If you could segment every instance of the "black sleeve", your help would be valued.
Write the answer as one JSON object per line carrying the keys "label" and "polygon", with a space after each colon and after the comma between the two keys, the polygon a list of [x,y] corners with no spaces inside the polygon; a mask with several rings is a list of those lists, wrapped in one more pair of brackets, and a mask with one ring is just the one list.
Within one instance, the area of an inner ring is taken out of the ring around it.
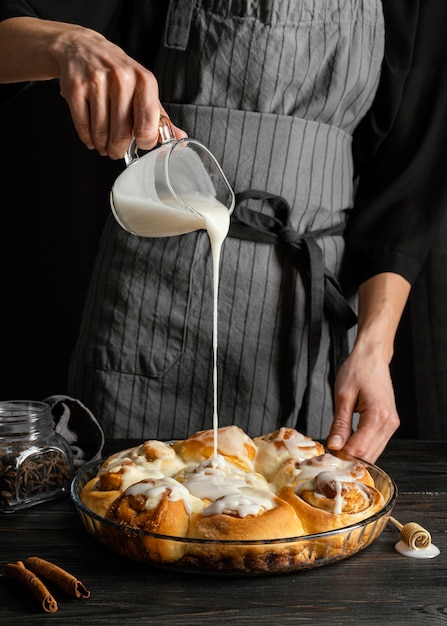
{"label": "black sleeve", "polygon": [[[28,3],[21,0],[3,0],[0,4],[0,21],[10,18],[17,17],[39,17],[33,8]],[[32,83],[17,83],[13,84],[0,84],[0,104],[6,102],[27,88]]]}
{"label": "black sleeve", "polygon": [[[0,21],[15,17],[32,17],[76,24],[89,28],[101,33],[110,40],[119,45],[131,56],[147,67],[152,69],[158,47],[167,8],[169,3],[155,0],[100,0],[0,0]],[[0,84],[0,104],[26,89],[31,83]]]}
{"label": "black sleeve", "polygon": [[110,37],[114,30],[125,0],[9,0],[2,0],[0,4],[0,21],[8,18],[25,16],[77,24],[93,29]]}
{"label": "black sleeve", "polygon": [[[123,4],[123,0],[22,0],[0,0],[0,21],[10,18],[19,17],[31,17],[78,24],[100,32],[113,41],[118,43],[119,33],[118,27]],[[28,88],[33,82],[0,84],[0,104],[6,102]]]}
{"label": "black sleeve", "polygon": [[422,268],[447,205],[447,174],[443,155],[447,141],[447,82],[445,78],[447,63],[447,39],[444,26],[447,22],[447,3],[443,0],[383,0],[386,29],[385,55],[379,87],[372,109],[355,132],[353,144],[354,158],[358,184],[355,205],[350,217],[346,234],[348,257],[357,284],[379,273],[389,271],[401,274],[412,284]]}
{"label": "black sleeve", "polygon": [[21,17],[25,16],[34,17],[38,17],[38,15],[31,5],[29,3],[22,0],[3,0],[0,4],[0,21],[10,18],[15,17]]}

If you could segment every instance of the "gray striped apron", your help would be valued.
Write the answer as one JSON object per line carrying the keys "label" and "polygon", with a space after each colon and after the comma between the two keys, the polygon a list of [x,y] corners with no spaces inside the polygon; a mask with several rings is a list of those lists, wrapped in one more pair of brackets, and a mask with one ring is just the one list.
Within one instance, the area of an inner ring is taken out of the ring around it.
{"label": "gray striped apron", "polygon": [[[237,195],[238,203],[222,253],[219,298],[218,374],[219,424],[237,424],[254,436],[290,424],[318,439],[326,436],[333,417],[332,389],[335,372],[346,345],[343,339],[355,320],[337,285],[344,253],[343,231],[353,200],[351,134],[373,101],[383,52],[384,25],[379,0],[299,0],[292,2],[277,0],[171,0],[156,69],[162,99],[174,123],[208,146],[220,162]],[[70,372],[71,393],[85,402],[103,424],[107,436],[168,439],[182,437],[212,425],[212,280],[210,246],[205,231],[164,239],[146,239],[128,235],[110,219],[104,232]]]}

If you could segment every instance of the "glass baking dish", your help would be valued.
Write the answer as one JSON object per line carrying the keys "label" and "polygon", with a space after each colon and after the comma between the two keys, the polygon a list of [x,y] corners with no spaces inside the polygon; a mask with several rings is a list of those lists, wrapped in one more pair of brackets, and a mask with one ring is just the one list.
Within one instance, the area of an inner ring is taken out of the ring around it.
{"label": "glass baking dish", "polygon": [[340,529],[314,534],[283,539],[247,540],[224,540],[202,539],[169,536],[146,531],[113,521],[94,513],[81,501],[80,493],[89,480],[95,477],[103,460],[84,465],[79,471],[71,483],[71,496],[84,527],[96,540],[122,556],[140,562],[177,571],[206,574],[253,575],[280,574],[309,569],[330,564],[351,556],[370,545],[383,531],[391,514],[397,498],[397,488],[394,482],[385,472],[375,465],[362,461],[374,480],[376,488],[383,494],[384,504],[381,510],[360,522]]}

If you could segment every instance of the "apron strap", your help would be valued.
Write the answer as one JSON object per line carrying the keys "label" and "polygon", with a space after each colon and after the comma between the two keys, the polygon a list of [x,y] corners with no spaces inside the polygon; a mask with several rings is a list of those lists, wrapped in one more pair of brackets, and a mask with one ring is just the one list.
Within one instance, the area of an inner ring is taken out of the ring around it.
{"label": "apron strap", "polygon": [[178,50],[185,51],[188,43],[193,13],[195,4],[195,0],[170,0],[165,26],[164,36],[163,40],[165,47]]}
{"label": "apron strap", "polygon": [[[236,204],[231,220],[229,236],[234,238],[276,245],[289,245],[295,250],[297,262],[309,279],[310,293],[308,352],[308,380],[303,409],[307,416],[311,414],[312,395],[310,389],[313,371],[318,357],[322,332],[323,311],[331,322],[331,335],[333,367],[337,369],[348,355],[348,339],[347,332],[357,321],[356,315],[343,295],[341,287],[335,276],[325,268],[323,252],[316,240],[326,236],[344,234],[344,224],[300,234],[290,226],[290,206],[283,197],[256,190],[247,190],[236,194]],[[246,199],[268,201],[275,211],[275,216],[263,214],[239,205]]]}

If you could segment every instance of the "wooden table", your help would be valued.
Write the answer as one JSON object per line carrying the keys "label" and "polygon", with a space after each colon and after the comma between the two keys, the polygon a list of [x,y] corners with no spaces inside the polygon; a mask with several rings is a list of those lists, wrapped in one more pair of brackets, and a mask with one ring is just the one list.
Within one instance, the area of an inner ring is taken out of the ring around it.
{"label": "wooden table", "polygon": [[[34,599],[26,597],[17,583],[2,575],[0,579],[0,625],[5,626],[18,623],[87,624],[91,626],[98,624],[120,625],[163,624],[187,626],[232,623],[244,625],[320,624],[391,625],[395,626],[447,624],[447,442],[431,442],[395,440],[377,463],[394,478],[400,490],[394,516],[402,522],[416,521],[430,530],[434,542],[442,552],[436,559],[419,560],[403,557],[393,549],[400,535],[391,523],[371,546],[346,560],[327,566],[288,575],[253,577],[208,576],[174,573],[141,565],[117,556],[100,545],[84,530],[69,498],[59,499],[24,511],[0,515],[0,572],[6,563],[37,555],[55,562],[78,576],[91,591],[89,600],[67,599],[58,594],[59,610],[53,614],[42,614]],[[134,442],[115,441],[108,445],[107,452],[121,449]]]}

